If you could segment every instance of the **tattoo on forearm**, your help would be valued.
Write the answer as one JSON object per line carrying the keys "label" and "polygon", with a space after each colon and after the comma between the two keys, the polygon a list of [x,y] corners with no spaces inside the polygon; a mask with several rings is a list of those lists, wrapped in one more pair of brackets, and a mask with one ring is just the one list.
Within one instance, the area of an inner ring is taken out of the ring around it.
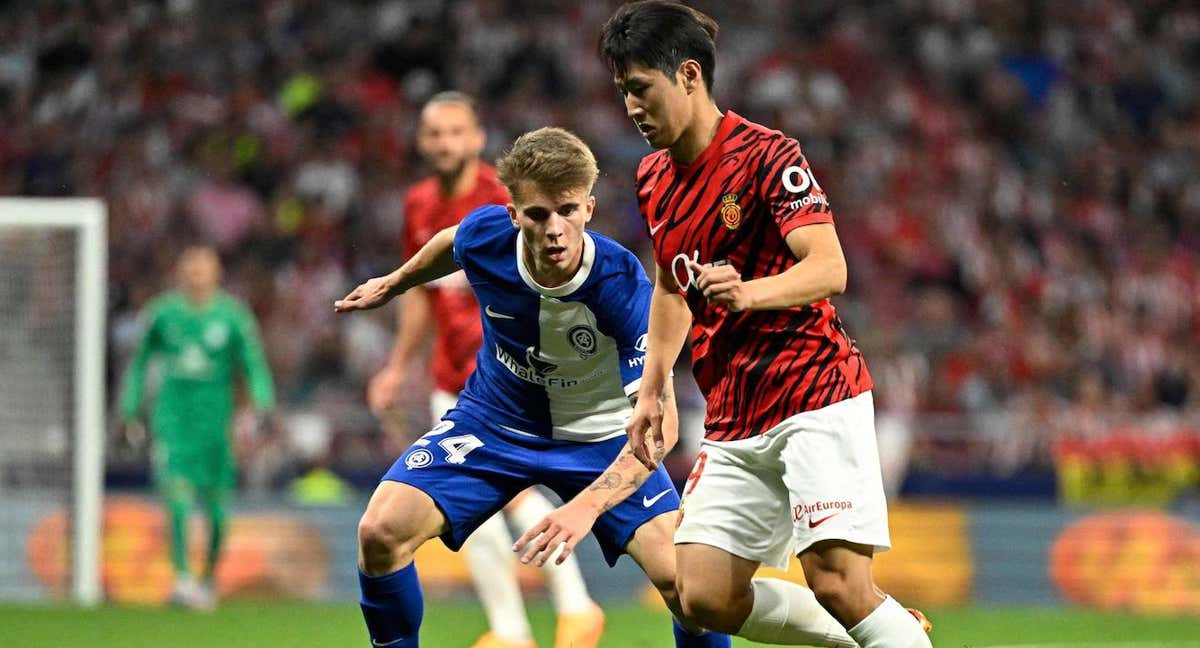
{"label": "tattoo on forearm", "polygon": [[611,471],[605,473],[593,484],[587,489],[591,491],[618,489],[622,481],[620,475],[615,471]]}
{"label": "tattoo on forearm", "polygon": [[[627,448],[614,463],[610,470],[606,472],[594,483],[588,487],[588,491],[599,491],[604,490],[613,491],[602,506],[602,512],[606,512],[627,498],[630,494],[638,489],[651,474],[643,469],[637,470],[626,478],[621,475],[632,466],[642,468],[640,464]],[[655,452],[656,460],[661,459],[663,452]]]}

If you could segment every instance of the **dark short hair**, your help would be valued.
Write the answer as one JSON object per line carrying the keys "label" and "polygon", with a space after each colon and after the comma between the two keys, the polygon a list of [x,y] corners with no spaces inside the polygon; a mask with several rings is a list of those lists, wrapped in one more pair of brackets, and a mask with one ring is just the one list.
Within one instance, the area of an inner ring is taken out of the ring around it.
{"label": "dark short hair", "polygon": [[471,95],[457,90],[447,90],[438,92],[431,96],[424,104],[422,108],[422,119],[421,123],[424,124],[423,117],[426,110],[433,106],[441,104],[457,104],[465,107],[476,125],[481,125],[480,117],[476,101]]}
{"label": "dark short hair", "polygon": [[472,112],[477,112],[476,102],[472,96],[464,92],[453,90],[447,90],[438,92],[430,97],[423,106],[428,106],[440,103],[459,103],[464,105],[469,108]]}
{"label": "dark short hair", "polygon": [[711,94],[715,64],[715,42],[718,31],[718,23],[704,13],[680,3],[663,0],[645,0],[623,4],[602,27],[598,45],[600,56],[615,74],[624,74],[631,63],[659,69],[674,83],[676,71],[683,62],[689,59],[696,60],[700,65],[706,88]]}

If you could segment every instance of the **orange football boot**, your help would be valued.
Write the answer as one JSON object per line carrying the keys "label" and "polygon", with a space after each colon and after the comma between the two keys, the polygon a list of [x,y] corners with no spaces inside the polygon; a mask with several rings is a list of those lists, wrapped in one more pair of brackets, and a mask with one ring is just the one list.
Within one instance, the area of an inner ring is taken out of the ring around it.
{"label": "orange football boot", "polygon": [[913,608],[906,608],[909,613],[920,623],[922,628],[927,634],[931,632],[933,626],[931,622],[920,610]]}
{"label": "orange football boot", "polygon": [[600,607],[593,603],[590,610],[572,614],[560,614],[557,619],[554,648],[597,648],[605,626],[605,616]]}
{"label": "orange football boot", "polygon": [[523,642],[507,640],[498,636],[491,632],[487,632],[479,638],[471,648],[537,648],[536,644],[532,641]]}

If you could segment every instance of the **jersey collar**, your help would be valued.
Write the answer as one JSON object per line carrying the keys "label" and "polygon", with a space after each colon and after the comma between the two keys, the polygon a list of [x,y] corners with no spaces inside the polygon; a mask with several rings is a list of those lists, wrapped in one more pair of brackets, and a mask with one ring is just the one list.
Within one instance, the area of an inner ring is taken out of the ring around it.
{"label": "jersey collar", "polygon": [[720,152],[725,141],[737,125],[741,122],[742,118],[731,110],[727,110],[718,124],[718,128],[712,140],[696,159],[689,163],[685,164],[678,162],[668,154],[668,158],[677,169],[686,170],[698,167]]}
{"label": "jersey collar", "polygon": [[563,284],[555,287],[546,287],[539,284],[535,281],[531,272],[524,262],[523,247],[523,233],[518,229],[516,240],[516,256],[518,272],[526,285],[533,290],[545,296],[558,298],[569,295],[582,286],[587,279],[592,268],[596,254],[594,241],[586,231],[582,233],[583,243],[583,249],[581,265],[573,277]]}

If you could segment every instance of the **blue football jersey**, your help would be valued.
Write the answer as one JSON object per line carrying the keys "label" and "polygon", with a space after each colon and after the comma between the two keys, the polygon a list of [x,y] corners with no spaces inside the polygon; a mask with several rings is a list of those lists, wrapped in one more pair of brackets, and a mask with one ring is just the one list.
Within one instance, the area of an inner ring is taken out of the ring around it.
{"label": "blue football jersey", "polygon": [[638,390],[643,367],[652,286],[636,256],[611,239],[585,231],[582,266],[566,284],[551,288],[538,285],[524,262],[521,237],[503,206],[489,205],[474,210],[459,224],[454,243],[454,258],[467,275],[479,304],[483,328],[483,344],[477,356],[477,365],[460,396],[457,408],[492,421],[514,432],[570,441],[595,442],[622,434],[631,411],[628,397]]}

